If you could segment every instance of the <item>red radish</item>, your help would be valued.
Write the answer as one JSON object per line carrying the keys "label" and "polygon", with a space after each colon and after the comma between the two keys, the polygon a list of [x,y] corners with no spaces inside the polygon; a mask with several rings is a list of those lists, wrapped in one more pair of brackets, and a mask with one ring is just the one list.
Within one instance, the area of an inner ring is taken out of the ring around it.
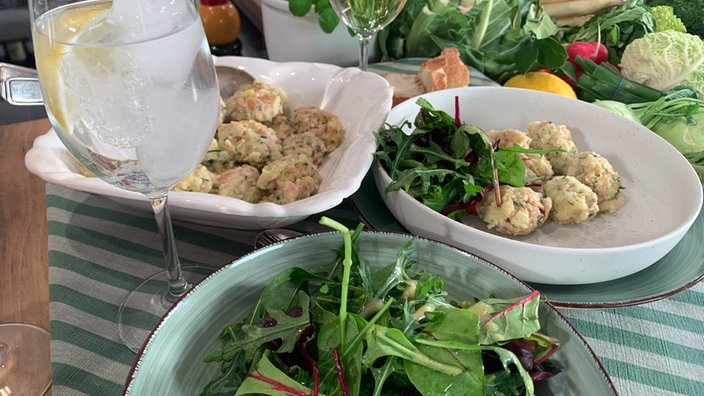
{"label": "red radish", "polygon": [[[579,65],[574,62],[576,57],[579,56],[584,59],[589,59],[598,64],[608,61],[608,51],[605,45],[598,42],[577,41],[570,44],[566,47],[566,50],[568,57],[567,61],[574,65],[578,79],[583,73]],[[559,76],[577,91],[578,89],[576,82],[566,75]]]}
{"label": "red radish", "polygon": [[594,61],[597,65],[608,60],[608,51],[605,45],[598,42],[590,42],[578,41],[570,44],[566,47],[569,62],[574,64],[574,60],[577,56],[581,56],[584,59],[588,59]]}

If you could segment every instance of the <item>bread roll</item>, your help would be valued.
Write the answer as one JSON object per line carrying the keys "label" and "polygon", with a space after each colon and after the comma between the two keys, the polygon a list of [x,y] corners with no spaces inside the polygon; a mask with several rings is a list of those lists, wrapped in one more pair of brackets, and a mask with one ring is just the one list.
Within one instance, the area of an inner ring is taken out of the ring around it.
{"label": "bread roll", "polygon": [[434,58],[429,59],[421,65],[419,71],[416,75],[401,73],[389,72],[381,74],[389,83],[394,93],[393,97],[392,106],[395,106],[400,103],[413,97],[426,93],[443,89],[462,87],[467,86],[470,81],[469,72],[465,64],[461,61],[459,52],[456,48],[452,47],[442,50],[440,55]]}
{"label": "bread roll", "polygon": [[459,52],[457,48],[451,47],[442,50],[439,56],[428,60],[421,65],[418,75],[425,92],[430,92],[444,89],[461,87],[469,85],[469,73],[467,68],[461,60]]}

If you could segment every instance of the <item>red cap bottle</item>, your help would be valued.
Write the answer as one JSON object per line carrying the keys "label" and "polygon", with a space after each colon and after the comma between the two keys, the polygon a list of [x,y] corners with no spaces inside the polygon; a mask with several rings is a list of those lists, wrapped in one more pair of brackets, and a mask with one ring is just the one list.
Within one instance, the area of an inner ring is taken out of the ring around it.
{"label": "red cap bottle", "polygon": [[211,46],[223,46],[231,44],[237,40],[240,30],[241,25],[239,12],[233,4],[231,0],[199,0],[198,9],[208,42]]}

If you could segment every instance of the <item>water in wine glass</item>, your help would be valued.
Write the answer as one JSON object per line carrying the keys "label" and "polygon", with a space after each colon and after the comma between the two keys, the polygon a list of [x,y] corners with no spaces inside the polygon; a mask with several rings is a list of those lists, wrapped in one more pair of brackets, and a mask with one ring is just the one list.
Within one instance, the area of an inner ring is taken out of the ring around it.
{"label": "water in wine glass", "polygon": [[179,263],[172,226],[167,207],[167,194],[170,188],[191,172],[202,159],[208,149],[217,128],[220,98],[214,65],[196,6],[192,0],[64,0],[57,2],[30,0],[35,58],[46,109],[55,131],[68,150],[89,170],[102,179],[118,187],[146,195],[152,205],[161,242],[166,270],[147,279],[127,296],[118,312],[119,332],[124,344],[134,351],[140,348],[149,331],[173,302],[193,283],[205,275],[201,269],[191,272],[194,278],[186,279]]}
{"label": "water in wine glass", "polygon": [[[40,81],[43,85],[43,95],[56,131],[63,142],[94,173],[109,182],[123,188],[148,194],[173,185],[190,172],[202,158],[213,135],[196,131],[215,131],[219,97],[216,84],[205,80],[215,78],[208,70],[210,59],[199,21],[188,10],[185,3],[174,3],[169,12],[180,17],[164,18],[161,10],[149,6],[150,2],[144,2],[138,19],[134,17],[135,0],[80,2],[55,9],[41,16],[35,23],[34,45]],[[153,2],[163,7],[165,2]]]}
{"label": "water in wine glass", "polygon": [[375,34],[393,21],[400,12],[405,4],[407,0],[330,0],[331,5],[346,26],[356,33],[360,43],[359,65],[362,70],[367,70],[368,53],[367,55],[369,41]]}

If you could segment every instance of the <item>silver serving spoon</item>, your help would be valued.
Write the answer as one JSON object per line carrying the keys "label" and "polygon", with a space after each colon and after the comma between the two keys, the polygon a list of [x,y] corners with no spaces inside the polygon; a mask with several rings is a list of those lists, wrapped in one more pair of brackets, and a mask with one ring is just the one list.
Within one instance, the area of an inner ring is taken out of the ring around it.
{"label": "silver serving spoon", "polygon": [[295,237],[303,235],[301,232],[288,229],[277,228],[273,229],[268,229],[261,232],[255,237],[255,241],[254,246],[258,249],[276,242]]}
{"label": "silver serving spoon", "polygon": [[224,66],[216,66],[216,72],[220,90],[220,94],[223,99],[229,98],[239,89],[255,81],[255,78],[247,72],[241,69]]}
{"label": "silver serving spoon", "polygon": [[[29,68],[7,63],[0,62],[0,97],[12,105],[24,106],[39,105],[43,105],[43,99],[36,70]],[[221,97],[225,99],[229,98],[235,91],[244,86],[255,81],[254,77],[245,71],[240,69],[223,66],[216,66],[216,72],[220,90]]]}

